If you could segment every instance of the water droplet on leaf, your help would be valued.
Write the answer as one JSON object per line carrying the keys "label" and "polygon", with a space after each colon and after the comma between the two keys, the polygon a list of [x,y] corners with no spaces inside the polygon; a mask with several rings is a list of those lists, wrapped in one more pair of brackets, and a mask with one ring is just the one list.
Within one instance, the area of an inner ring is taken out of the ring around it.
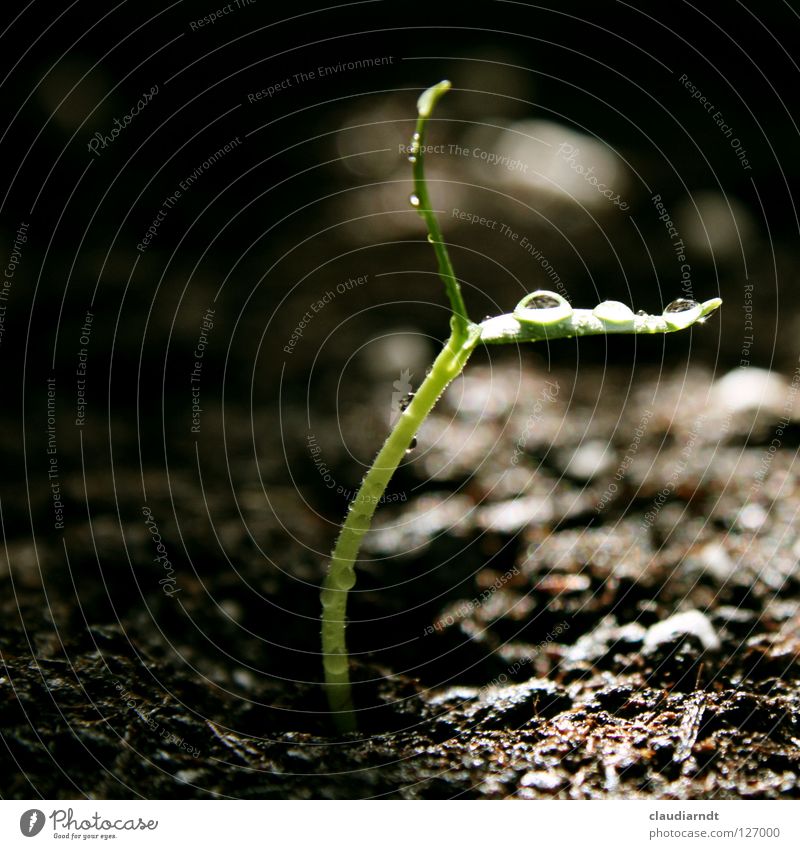
{"label": "water droplet on leaf", "polygon": [[406,450],[405,454],[410,454],[417,446],[417,436],[414,436],[411,441],[408,448]]}
{"label": "water droplet on leaf", "polygon": [[514,318],[523,323],[546,325],[558,323],[568,319],[573,313],[572,307],[566,300],[556,293],[545,290],[538,290],[524,297],[516,307],[513,313]]}
{"label": "water droplet on leaf", "polygon": [[527,303],[525,308],[530,309],[548,309],[560,306],[561,302],[556,298],[547,294],[537,294]]}
{"label": "water droplet on leaf", "polygon": [[648,315],[648,314],[645,310],[641,309],[636,311],[636,315],[642,317],[644,317]]}
{"label": "water droplet on leaf", "polygon": [[674,329],[684,329],[695,323],[702,315],[702,306],[695,301],[687,298],[679,298],[669,304],[664,310],[663,317],[667,324]]}
{"label": "water droplet on leaf", "polygon": [[415,194],[410,194],[409,201],[412,207],[418,208],[420,204],[420,198]]}
{"label": "water droplet on leaf", "polygon": [[407,158],[410,163],[413,164],[417,162],[417,156],[413,154],[409,154]]}
{"label": "water droplet on leaf", "polygon": [[687,311],[695,308],[700,305],[692,299],[686,298],[678,298],[672,302],[664,309],[664,313],[677,313]]}
{"label": "water droplet on leaf", "polygon": [[626,324],[631,322],[634,317],[632,310],[626,305],[617,301],[604,301],[597,305],[593,310],[593,314],[603,322],[615,324]]}

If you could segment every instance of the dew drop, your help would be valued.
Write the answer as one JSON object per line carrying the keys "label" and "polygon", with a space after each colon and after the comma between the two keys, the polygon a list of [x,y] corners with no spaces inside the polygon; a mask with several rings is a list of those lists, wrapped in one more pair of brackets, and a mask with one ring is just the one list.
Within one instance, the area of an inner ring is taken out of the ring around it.
{"label": "dew drop", "polygon": [[555,293],[545,290],[538,290],[524,297],[517,305],[513,313],[514,318],[521,322],[535,324],[544,325],[557,324],[571,317],[574,312],[568,302]]}
{"label": "dew drop", "polygon": [[526,309],[548,309],[561,306],[560,301],[551,295],[543,294],[539,294],[530,299],[526,304]]}
{"label": "dew drop", "polygon": [[604,301],[597,305],[593,310],[593,314],[602,321],[613,324],[626,324],[632,321],[634,315],[631,309],[626,305],[617,301]]}
{"label": "dew drop", "polygon": [[413,154],[409,154],[407,158],[408,158],[409,163],[413,164],[417,162],[417,156]]}
{"label": "dew drop", "polygon": [[636,315],[640,317],[644,317],[648,315],[648,314],[645,310],[641,309],[636,311]]}
{"label": "dew drop", "polygon": [[408,448],[406,450],[405,454],[410,454],[417,446],[417,436],[414,436],[411,441]]}
{"label": "dew drop", "polygon": [[678,298],[672,302],[664,309],[664,313],[678,313],[687,311],[695,308],[699,306],[698,302],[694,301],[693,299],[683,298]]}
{"label": "dew drop", "polygon": [[435,244],[435,241],[432,235],[428,234],[427,239],[430,244]]}
{"label": "dew drop", "polygon": [[421,137],[419,132],[415,132],[412,137],[412,141],[413,143],[417,143],[419,142]]}
{"label": "dew drop", "polygon": [[339,593],[334,590],[325,589],[321,595],[321,603],[324,608],[337,607],[340,603]]}
{"label": "dew drop", "polygon": [[665,309],[663,315],[664,321],[673,329],[684,329],[695,323],[702,315],[702,306],[692,299],[686,298],[679,298],[669,304]]}
{"label": "dew drop", "polygon": [[420,198],[415,194],[410,194],[409,201],[412,207],[418,208],[420,204]]}
{"label": "dew drop", "polygon": [[340,590],[350,590],[356,584],[356,577],[353,567],[345,570],[338,572],[336,576],[332,581],[333,585]]}

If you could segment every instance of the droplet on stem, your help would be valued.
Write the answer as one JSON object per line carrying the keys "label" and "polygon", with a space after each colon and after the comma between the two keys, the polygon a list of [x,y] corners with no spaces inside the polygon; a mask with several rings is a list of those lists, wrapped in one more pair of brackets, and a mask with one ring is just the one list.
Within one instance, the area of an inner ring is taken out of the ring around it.
{"label": "droplet on stem", "polygon": [[417,446],[417,436],[414,436],[411,441],[408,448],[407,448],[405,453],[408,454],[412,452]]}
{"label": "droplet on stem", "polygon": [[527,309],[548,309],[560,306],[560,302],[557,298],[545,293],[534,295],[527,303],[525,307]]}
{"label": "droplet on stem", "polygon": [[677,313],[687,311],[695,308],[699,306],[698,302],[688,298],[678,298],[670,303],[664,310],[664,313]]}
{"label": "droplet on stem", "polygon": [[702,316],[702,306],[692,299],[686,298],[679,298],[670,303],[664,310],[663,318],[672,329],[685,329],[697,321]]}
{"label": "droplet on stem", "polygon": [[634,315],[631,309],[623,303],[611,300],[602,302],[593,309],[593,315],[605,323],[616,324],[628,324],[633,321]]}
{"label": "droplet on stem", "polygon": [[554,292],[546,290],[538,290],[524,297],[517,305],[513,313],[514,318],[523,323],[546,325],[557,323],[567,319],[574,313],[571,305],[561,296]]}
{"label": "droplet on stem", "polygon": [[356,584],[356,576],[353,567],[338,571],[332,579],[332,583],[335,588],[339,590],[350,590]]}
{"label": "droplet on stem", "polygon": [[415,194],[410,194],[409,201],[412,207],[418,208],[420,204],[420,198]]}

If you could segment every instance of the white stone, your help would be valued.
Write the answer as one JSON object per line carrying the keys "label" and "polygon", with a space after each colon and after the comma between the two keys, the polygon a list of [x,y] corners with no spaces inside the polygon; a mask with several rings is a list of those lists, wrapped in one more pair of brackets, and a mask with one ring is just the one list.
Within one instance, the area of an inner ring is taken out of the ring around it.
{"label": "white stone", "polygon": [[710,621],[704,614],[697,610],[689,610],[672,616],[651,626],[645,636],[644,647],[645,651],[654,649],[677,636],[684,635],[692,635],[698,638],[706,650],[715,650],[720,648],[720,641]]}
{"label": "white stone", "polygon": [[763,409],[774,413],[781,413],[787,401],[789,387],[785,378],[778,373],[750,366],[746,368],[737,368],[715,381],[711,391],[713,401],[722,405],[732,412]]}

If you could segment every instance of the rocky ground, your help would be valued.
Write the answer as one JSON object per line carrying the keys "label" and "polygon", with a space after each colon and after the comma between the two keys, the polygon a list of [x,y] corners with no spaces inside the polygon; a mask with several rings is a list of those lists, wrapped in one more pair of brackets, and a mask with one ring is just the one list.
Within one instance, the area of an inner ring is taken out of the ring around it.
{"label": "rocky ground", "polygon": [[[9,544],[1,559],[0,767],[4,797],[485,798],[767,798],[800,796],[800,658],[797,423],[791,379],[744,368],[724,378],[699,368],[547,370],[543,363],[477,360],[419,434],[419,444],[399,473],[366,546],[351,604],[350,642],[361,731],[350,737],[334,736],[319,688],[317,588],[344,499],[325,486],[309,447],[302,403],[256,417],[228,415],[224,458],[212,439],[173,462],[169,475],[119,466],[110,490],[107,473],[96,467],[66,490],[71,518],[65,539],[25,535],[25,507],[6,492],[2,501]],[[383,399],[366,394],[350,403],[347,415],[315,414],[313,428],[328,474],[342,487],[352,486],[386,425]],[[143,519],[141,485],[174,571],[168,576],[155,556],[153,530]],[[284,458],[252,434],[283,434]],[[49,511],[45,493],[33,514]]]}

